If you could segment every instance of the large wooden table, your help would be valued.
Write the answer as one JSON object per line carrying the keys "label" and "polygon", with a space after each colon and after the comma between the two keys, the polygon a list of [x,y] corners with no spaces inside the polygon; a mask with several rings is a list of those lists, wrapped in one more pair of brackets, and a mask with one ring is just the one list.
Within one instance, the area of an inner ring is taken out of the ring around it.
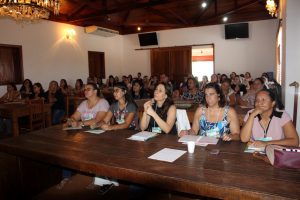
{"label": "large wooden table", "polygon": [[[108,132],[98,135],[82,132],[72,132],[62,131],[61,127],[56,126],[18,137],[7,139],[0,141],[0,151],[23,158],[56,165],[87,173],[107,176],[113,178],[165,189],[187,193],[225,199],[300,199],[300,171],[285,169],[278,169],[264,162],[253,157],[251,154],[243,153],[245,145],[239,142],[231,142],[227,143],[220,141],[217,146],[200,147],[196,147],[194,155],[186,153],[173,163],[170,163],[148,159],[149,156],[166,147],[175,149],[186,150],[186,146],[177,142],[177,136],[171,135],[160,135],[146,142],[139,142],[126,139],[135,132],[130,130]],[[209,151],[213,148],[217,148],[221,151],[219,155],[211,155]]]}
{"label": "large wooden table", "polygon": [[[18,102],[16,103],[10,103],[0,104],[0,117],[6,118],[10,118],[12,121],[12,130],[13,136],[18,136],[19,134],[19,127],[18,118],[31,115],[30,114],[30,104],[27,104]],[[44,111],[46,115],[46,125],[49,126],[51,125],[51,105],[49,104],[44,104]]]}

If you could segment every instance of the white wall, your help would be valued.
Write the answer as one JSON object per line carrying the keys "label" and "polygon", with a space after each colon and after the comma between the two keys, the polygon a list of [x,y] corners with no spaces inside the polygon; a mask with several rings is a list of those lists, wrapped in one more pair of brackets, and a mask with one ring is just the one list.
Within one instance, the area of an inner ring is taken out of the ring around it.
{"label": "white wall", "polygon": [[[118,36],[110,38],[101,37],[84,33],[84,29],[81,27],[47,21],[41,21],[37,23],[17,23],[13,20],[0,18],[0,44],[7,44],[22,45],[23,57],[24,78],[28,78],[35,82],[41,82],[45,89],[48,89],[48,84],[51,80],[55,80],[59,81],[62,78],[66,78],[69,84],[74,86],[76,78],[81,78],[85,82],[88,76],[88,51],[100,51],[105,52],[106,75],[113,74],[121,74],[117,68],[122,65],[123,47],[122,36]],[[75,29],[76,34],[73,39],[67,40],[65,37],[66,30],[71,28]],[[3,94],[7,87],[2,86],[0,90],[0,94]]]}
{"label": "white wall", "polygon": [[[215,72],[224,73],[228,74],[233,71],[235,71],[239,74],[248,71],[252,72],[253,77],[260,76],[262,72],[269,71],[274,71],[275,61],[275,49],[276,33],[278,26],[278,20],[265,20],[261,21],[249,22],[249,39],[227,40],[224,39],[224,25],[207,26],[201,27],[178,29],[162,31],[158,32],[159,47],[188,45],[199,44],[207,44],[214,43],[215,47]],[[146,74],[150,74],[150,55],[149,50],[134,50],[140,48],[137,34],[133,34],[124,36],[124,65],[128,71],[140,71]]]}
{"label": "white wall", "polygon": [[[286,8],[286,16],[283,17],[283,30],[285,37],[283,42],[285,45],[285,52],[283,52],[283,67],[285,67],[285,81],[284,85],[285,93],[285,101],[286,109],[293,117],[294,101],[294,96],[295,88],[288,85],[292,82],[296,80],[300,84],[300,58],[299,60],[300,52],[300,38],[299,40],[300,32],[300,21],[299,23],[300,15],[299,11],[300,5],[300,0],[285,0]],[[298,99],[297,126],[297,131],[300,136],[300,96]],[[299,96],[299,91],[298,94]]]}
{"label": "white wall", "polygon": [[[30,24],[21,24],[9,19],[0,18],[0,44],[7,44],[22,45],[23,51],[23,58],[24,78],[29,78],[34,82],[41,82],[46,90],[50,80],[58,80],[65,77],[72,86],[77,78],[81,78],[85,81],[88,75],[88,58],[87,51],[105,51],[106,76],[111,74],[116,75],[131,74],[135,76],[138,72],[150,75],[150,55],[149,50],[134,50],[139,48],[138,39],[137,34],[107,38],[94,35],[85,34],[83,28],[49,21],[42,21],[38,23]],[[224,25],[220,25],[190,28],[162,31],[158,32],[159,40],[160,47],[215,43],[215,71],[228,74],[232,71],[239,73],[250,71],[255,77],[266,71],[274,71],[275,61],[275,43],[278,20],[267,20],[263,21],[249,22],[250,39],[228,40],[224,40]],[[76,32],[76,37],[72,40],[65,39],[65,32],[68,28],[73,28]],[[5,86],[0,87],[0,96],[5,92]]]}

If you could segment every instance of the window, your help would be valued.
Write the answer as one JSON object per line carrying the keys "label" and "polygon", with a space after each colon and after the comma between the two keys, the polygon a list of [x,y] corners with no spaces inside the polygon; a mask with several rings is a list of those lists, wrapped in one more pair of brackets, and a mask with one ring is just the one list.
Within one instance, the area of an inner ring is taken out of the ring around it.
{"label": "window", "polygon": [[207,76],[209,81],[211,76],[214,72],[214,48],[213,44],[211,45],[206,45],[193,47],[192,52],[192,74],[194,77],[198,77],[198,80],[201,81],[203,76]]}

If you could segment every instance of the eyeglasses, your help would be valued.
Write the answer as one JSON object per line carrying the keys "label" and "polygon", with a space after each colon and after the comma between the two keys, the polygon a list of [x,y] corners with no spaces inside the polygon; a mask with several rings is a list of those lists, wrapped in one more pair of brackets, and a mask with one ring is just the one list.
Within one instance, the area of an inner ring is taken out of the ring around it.
{"label": "eyeglasses", "polygon": [[85,88],[84,91],[92,91],[94,89],[90,88]]}

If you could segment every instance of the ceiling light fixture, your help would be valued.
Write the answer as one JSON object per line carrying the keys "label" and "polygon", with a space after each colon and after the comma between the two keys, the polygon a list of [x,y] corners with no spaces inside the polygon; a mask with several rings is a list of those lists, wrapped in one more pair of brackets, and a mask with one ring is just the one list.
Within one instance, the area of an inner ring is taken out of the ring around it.
{"label": "ceiling light fixture", "polygon": [[202,2],[201,6],[202,8],[206,8],[207,7],[207,3],[205,1],[203,2]]}
{"label": "ceiling light fixture", "polygon": [[269,12],[269,13],[273,18],[274,14],[276,18],[277,16],[277,5],[274,0],[267,0],[266,3],[266,8]]}
{"label": "ceiling light fixture", "polygon": [[60,7],[60,0],[0,0],[0,16],[9,16],[15,19],[16,20],[33,20],[44,19],[48,19],[50,15],[50,12],[52,12],[56,15],[60,14],[59,13]]}
{"label": "ceiling light fixture", "polygon": [[226,17],[223,17],[222,21],[223,19],[223,22],[227,22],[228,21],[228,17],[224,16]]}
{"label": "ceiling light fixture", "polygon": [[137,28],[138,31],[141,31],[141,27],[139,25]]}

